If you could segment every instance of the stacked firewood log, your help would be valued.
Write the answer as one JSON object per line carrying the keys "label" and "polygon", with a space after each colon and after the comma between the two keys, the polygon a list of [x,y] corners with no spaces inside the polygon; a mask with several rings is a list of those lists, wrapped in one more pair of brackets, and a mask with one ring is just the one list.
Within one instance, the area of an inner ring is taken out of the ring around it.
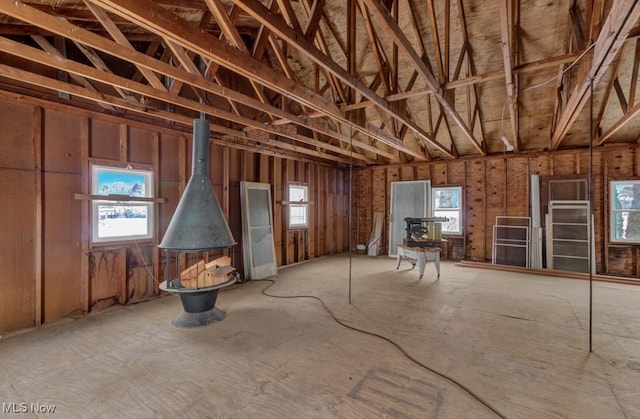
{"label": "stacked firewood log", "polygon": [[236,270],[231,264],[231,257],[224,256],[206,263],[202,260],[193,265],[181,272],[180,277],[181,286],[187,288],[202,288],[214,286],[228,281]]}

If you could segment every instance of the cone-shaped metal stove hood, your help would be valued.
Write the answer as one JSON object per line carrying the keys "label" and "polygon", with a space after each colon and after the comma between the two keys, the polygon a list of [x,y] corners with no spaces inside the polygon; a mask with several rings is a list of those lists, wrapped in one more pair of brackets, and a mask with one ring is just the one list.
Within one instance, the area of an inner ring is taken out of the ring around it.
{"label": "cone-shaped metal stove hood", "polygon": [[168,249],[190,251],[211,250],[231,247],[236,244],[214,192],[213,187],[209,179],[209,123],[205,118],[194,119],[193,132],[193,149],[192,174],[162,241],[158,247]]}

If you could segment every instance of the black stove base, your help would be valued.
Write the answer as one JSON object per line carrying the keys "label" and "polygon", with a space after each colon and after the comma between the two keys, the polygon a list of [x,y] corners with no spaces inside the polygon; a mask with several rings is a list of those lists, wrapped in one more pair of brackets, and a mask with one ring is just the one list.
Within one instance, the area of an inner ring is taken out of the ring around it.
{"label": "black stove base", "polygon": [[179,328],[191,328],[203,326],[222,320],[226,317],[225,313],[214,307],[207,311],[193,313],[184,311],[172,320],[172,325]]}

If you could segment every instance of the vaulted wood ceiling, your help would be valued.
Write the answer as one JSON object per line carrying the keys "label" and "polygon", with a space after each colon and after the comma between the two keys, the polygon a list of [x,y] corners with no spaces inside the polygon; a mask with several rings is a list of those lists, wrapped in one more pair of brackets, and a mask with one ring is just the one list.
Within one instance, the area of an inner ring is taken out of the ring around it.
{"label": "vaulted wood ceiling", "polygon": [[640,103],[637,86],[640,57],[640,1],[622,0],[234,0],[0,0],[0,87],[116,115],[185,128],[202,112],[211,120],[214,142],[272,154],[343,164],[369,165],[572,148],[604,145],[614,142],[637,142],[640,136]]}

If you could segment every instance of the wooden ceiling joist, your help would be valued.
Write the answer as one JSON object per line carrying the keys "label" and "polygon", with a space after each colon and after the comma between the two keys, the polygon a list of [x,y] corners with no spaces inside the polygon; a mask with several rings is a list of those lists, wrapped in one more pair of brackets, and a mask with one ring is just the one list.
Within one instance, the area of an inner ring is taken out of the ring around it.
{"label": "wooden ceiling joist", "polygon": [[[268,27],[271,32],[275,33],[321,67],[333,74],[365,97],[372,101],[384,111],[401,122],[408,125],[420,137],[441,151],[445,156],[454,157],[448,149],[431,138],[414,122],[390,109],[389,104],[368,87],[359,79],[352,75],[312,45],[309,41],[287,25],[284,21],[267,9],[257,0],[235,0],[236,4],[262,24]],[[420,160],[426,160],[423,152],[411,148],[399,140],[390,141],[385,137],[376,137],[376,139],[404,153],[412,156]],[[354,125],[354,128],[366,134],[371,135],[361,126]],[[344,119],[345,124],[350,122]]]}
{"label": "wooden ceiling joist", "polygon": [[[266,105],[257,100],[230,89],[225,88],[209,81],[139,52],[133,51],[126,47],[65,22],[43,12],[38,11],[21,3],[17,8],[14,2],[8,2],[4,0],[0,0],[0,11],[7,14],[11,13],[15,18],[43,26],[53,33],[75,40],[80,40],[91,47],[117,57],[121,57],[146,68],[152,69],[173,79],[186,83],[213,94],[236,101],[245,105],[312,129],[304,120],[270,105]],[[350,142],[349,138],[339,133],[329,130],[320,132],[344,142]],[[371,146],[369,150],[374,152],[375,148]],[[364,142],[359,146],[365,146]]]}
{"label": "wooden ceiling joist", "polygon": [[628,36],[640,17],[640,0],[619,0],[613,4],[611,10],[595,43],[592,62],[588,71],[579,81],[572,93],[561,115],[550,140],[549,149],[553,150],[557,149],[591,96],[591,86],[596,87],[616,56],[623,43],[627,40]]}
{"label": "wooden ceiling joist", "polygon": [[[370,11],[379,19],[381,24],[387,29],[387,33],[391,36],[400,49],[409,59],[411,64],[416,68],[428,87],[432,89],[433,94],[438,101],[447,113],[455,122],[459,127],[465,136],[482,155],[486,154],[483,147],[475,138],[473,134],[466,125],[451,103],[445,97],[443,90],[439,85],[431,72],[427,67],[397,24],[393,19],[383,4],[378,0],[363,0],[368,6]],[[429,139],[432,143],[436,141]]]}
{"label": "wooden ceiling joist", "polygon": [[[515,51],[515,23],[514,19],[516,6],[513,0],[503,0],[499,2],[501,36],[506,90],[506,98],[504,106],[508,108],[509,112],[512,132],[512,136],[511,143],[517,153],[519,145],[518,136],[519,131],[518,126],[519,117],[518,112],[518,93],[517,80],[513,71],[516,56]],[[504,136],[504,132],[500,133]],[[505,122],[501,121],[502,125]]]}

